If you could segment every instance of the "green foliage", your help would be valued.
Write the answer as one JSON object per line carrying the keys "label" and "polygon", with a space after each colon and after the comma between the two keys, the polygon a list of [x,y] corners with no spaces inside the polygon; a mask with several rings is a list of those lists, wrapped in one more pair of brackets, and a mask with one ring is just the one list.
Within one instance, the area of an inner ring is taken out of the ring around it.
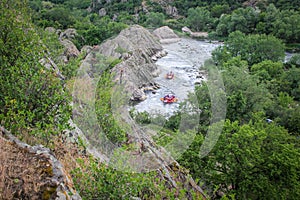
{"label": "green foliage", "polygon": [[296,66],[294,67],[300,68],[300,54],[295,54],[295,56],[294,54],[288,62],[287,65],[290,66]]}
{"label": "green foliage", "polygon": [[182,19],[169,19],[165,21],[165,25],[176,31],[176,30],[181,31],[175,34],[179,35],[182,34],[181,29],[181,28],[185,26],[185,24]]}
{"label": "green foliage", "polygon": [[157,28],[163,25],[165,17],[163,13],[151,12],[148,15],[147,13],[147,18],[146,23],[145,21],[146,26],[153,28]]}
{"label": "green foliage", "polygon": [[218,14],[218,9],[223,8],[219,4],[212,8],[212,12],[216,10],[217,14],[212,15],[215,16],[219,16],[219,22],[218,22],[215,30],[217,35],[222,37],[227,36],[231,33],[235,31],[239,31],[248,34],[258,33],[261,34],[271,34],[289,43],[295,43],[299,42],[300,21],[299,23],[300,16],[299,11],[293,10],[280,10],[273,5],[275,4],[270,4],[262,11],[251,7],[241,8],[236,9],[230,14],[225,14],[226,12],[224,9],[222,15]]}
{"label": "green foliage", "polygon": [[42,1],[29,1],[29,5],[31,9],[37,12],[41,10],[42,8]]}
{"label": "green foliage", "polygon": [[275,62],[283,60],[284,56],[284,45],[282,41],[272,36],[262,35],[246,35],[239,31],[237,31],[230,34],[227,41],[225,42],[224,46],[219,47],[214,53],[213,51],[213,57],[215,62],[221,64],[225,62],[230,56],[223,56],[228,54],[232,56],[241,56],[241,59],[247,61],[250,66],[254,64],[259,63],[265,60],[270,60]]}
{"label": "green foliage", "polygon": [[153,194],[152,188],[150,188],[151,184],[153,188],[153,183],[151,177],[143,174],[125,173],[120,172],[101,164],[91,158],[90,157],[89,165],[85,166],[84,160],[77,160],[81,167],[75,169],[72,174],[73,174],[75,186],[83,199],[128,199],[140,196],[146,198],[157,194]]}
{"label": "green foliage", "polygon": [[113,36],[117,34],[122,30],[128,27],[128,26],[122,23],[115,22],[108,18],[108,17],[99,18],[95,15],[91,15],[83,19],[82,21],[77,21],[75,25],[75,27],[78,31],[79,35],[83,37],[84,38],[83,42],[82,40],[76,42],[81,46],[86,45],[95,45],[99,44],[108,38]]}
{"label": "green foliage", "polygon": [[147,7],[148,5],[151,9],[151,12],[154,12],[163,13],[163,9],[160,3],[155,1],[149,0],[145,1],[147,2]]}
{"label": "green foliage", "polygon": [[[202,179],[209,185],[215,185],[227,195],[235,195],[237,199],[268,199],[276,197],[276,199],[296,199],[300,192],[299,187],[299,161],[300,152],[295,138],[289,135],[286,130],[273,123],[269,124],[264,121],[262,115],[253,115],[253,121],[241,126],[236,122],[226,121],[223,131],[216,145],[207,157],[203,158],[199,158],[199,149],[201,145],[201,137],[193,143],[196,146],[191,146],[180,161],[180,163],[189,168],[193,174]],[[217,123],[212,128],[217,130]]]}
{"label": "green foliage", "polygon": [[286,66],[290,68],[290,67],[294,66],[298,68],[300,68],[300,55],[299,53],[294,55],[293,55],[288,62],[287,64],[286,62]]}
{"label": "green foliage", "polygon": [[74,17],[71,14],[70,10],[62,7],[56,7],[42,13],[41,16],[41,18],[47,21],[47,22],[46,26],[52,26],[56,28],[60,28],[65,29],[74,25],[75,21]]}
{"label": "green foliage", "polygon": [[296,99],[295,100],[299,101],[300,99],[300,82],[299,78],[300,74],[300,68],[296,68],[294,67],[284,72],[282,75],[280,79],[280,91],[290,93],[288,94],[292,96]]}
{"label": "green foliage", "polygon": [[269,60],[266,60],[252,66],[251,69],[252,72],[260,76],[262,80],[269,81],[273,80],[271,79],[279,78],[284,71],[283,68],[283,63],[281,62],[273,62]]}
{"label": "green foliage", "polygon": [[174,199],[178,198],[183,199],[187,198],[187,194],[193,198],[197,198],[196,194],[192,191],[187,191],[182,189],[178,192],[174,189],[168,189],[167,182],[159,179],[157,172],[139,173],[121,172],[106,166],[106,165],[100,163],[91,157],[88,162],[82,159],[77,160],[79,166],[71,172],[74,180],[75,186],[82,198],[87,200],[92,199],[131,199],[135,198],[148,199]]}
{"label": "green foliage", "polygon": [[232,67],[232,69],[223,72],[223,76],[224,84],[226,89],[227,101],[227,114],[226,118],[231,120],[248,121],[251,119],[251,113],[263,110],[270,104],[271,99],[271,95],[263,84],[258,84],[258,78],[249,74],[245,68],[244,69],[236,67]]}
{"label": "green foliage", "polygon": [[275,21],[279,18],[280,10],[277,9],[274,5],[275,4],[270,4],[266,9],[266,11],[260,14],[260,18],[262,18],[258,24],[257,25],[257,29],[258,33],[262,33],[269,34],[273,32],[274,30],[274,25]]}
{"label": "green foliage", "polygon": [[298,8],[300,7],[300,2],[298,1],[282,0],[268,0],[268,2],[273,4],[277,7],[281,9],[286,10]]}
{"label": "green foliage", "polygon": [[193,30],[198,31],[205,31],[209,30],[213,21],[213,20],[209,11],[202,7],[199,7],[195,8],[190,8],[188,11],[187,23]]}
{"label": "green foliage", "polygon": [[76,8],[77,9],[87,9],[90,5],[91,4],[91,0],[67,0],[67,1],[65,0],[64,2],[67,7],[74,9]]}
{"label": "green foliage", "polygon": [[178,112],[177,113],[173,115],[168,119],[164,125],[164,127],[171,130],[176,132],[179,128],[181,118],[181,114],[182,113]]}
{"label": "green foliage", "polygon": [[274,29],[272,33],[277,37],[282,39],[290,43],[300,42],[300,22],[299,20],[300,18],[300,13],[296,11],[290,10],[292,11],[289,11],[285,10],[287,11],[282,11],[277,19],[274,23]]}
{"label": "green foliage", "polygon": [[151,119],[149,113],[145,111],[143,112],[139,112],[133,115],[135,116],[133,117],[136,122],[140,124],[149,124],[151,123]]}
{"label": "green foliage", "polygon": [[221,16],[220,22],[217,26],[216,31],[220,36],[225,36],[230,33],[236,31],[240,31],[244,33],[252,33],[255,31],[257,20],[258,22],[258,12],[252,8],[250,7],[246,7],[248,8],[240,8],[235,10],[229,15],[225,15]]}
{"label": "green foliage", "polygon": [[228,4],[221,4],[223,5],[218,4],[214,6],[211,9],[211,16],[217,18],[221,17],[222,14],[224,14],[228,13],[230,9]]}
{"label": "green foliage", "polygon": [[0,59],[1,65],[0,88],[0,105],[1,109],[0,118],[1,125],[12,131],[12,133],[31,133],[48,140],[51,134],[55,133],[67,127],[67,120],[69,119],[70,109],[68,101],[69,97],[64,92],[60,81],[51,70],[48,70],[40,64],[39,60],[46,56],[47,51],[46,46],[42,44],[43,39],[35,31],[28,15],[28,11],[25,2],[14,3],[5,0],[1,2],[0,11],[1,9],[0,28]]}
{"label": "green foliage", "polygon": [[112,81],[112,75],[108,72],[110,71],[105,71],[101,76],[98,83],[97,94],[97,99],[95,104],[96,108],[96,113],[98,117],[98,121],[107,138],[112,142],[115,143],[120,143],[125,142],[126,138],[124,130],[120,126],[118,122],[113,114],[111,104],[112,93],[112,89],[114,84]]}

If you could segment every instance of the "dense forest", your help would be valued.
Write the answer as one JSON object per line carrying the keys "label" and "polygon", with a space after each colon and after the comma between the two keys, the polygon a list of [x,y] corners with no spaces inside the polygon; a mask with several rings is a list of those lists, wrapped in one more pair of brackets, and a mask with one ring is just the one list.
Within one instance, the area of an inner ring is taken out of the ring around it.
{"label": "dense forest", "polygon": [[[211,123],[213,103],[208,89],[213,84],[213,80],[195,87],[198,106],[201,111],[198,130],[192,130],[196,135],[191,145],[178,161],[184,170],[188,171],[205,192],[210,199],[298,199],[300,194],[300,105],[300,2],[288,0],[204,0],[198,1],[176,0],[144,0],[125,0],[119,1],[109,0],[25,0],[19,1],[1,0],[0,5],[0,87],[0,124],[22,140],[30,144],[42,144],[57,152],[57,142],[65,129],[70,129],[68,122],[72,115],[71,103],[72,99],[71,88],[76,71],[85,55],[84,51],[77,58],[70,58],[68,62],[64,62],[59,59],[63,49],[56,34],[44,30],[50,27],[62,31],[73,27],[78,33],[71,40],[79,50],[87,45],[95,46],[118,34],[122,30],[134,24],[138,24],[151,30],[165,25],[171,28],[181,37],[189,37],[187,33],[182,33],[181,28],[185,26],[196,32],[208,32],[208,41],[222,41],[223,45],[214,50],[211,59],[205,62],[204,69],[210,74],[216,67],[220,72],[225,85],[226,96],[220,91],[214,98],[226,101],[226,117],[220,137],[211,152],[203,158],[198,154],[208,130],[217,131],[220,122]],[[74,168],[70,170],[76,188],[83,199],[129,199],[136,196],[142,199],[186,199],[187,192],[192,199],[200,198],[190,191],[170,189],[164,181],[158,180],[156,172],[146,173],[123,173],[109,167],[92,157],[84,158],[77,156]],[[124,148],[128,148],[124,128],[109,112],[113,82],[108,69],[99,81],[98,92],[99,99],[96,104],[99,123],[104,127],[109,138]],[[176,136],[181,134],[179,127],[182,114],[179,110],[176,114],[168,119],[163,128],[154,139],[157,144],[164,146]],[[55,62],[64,78],[59,78],[58,74],[46,69],[39,61],[50,58]],[[148,124],[154,119],[147,113],[138,113],[133,116],[139,124]],[[103,58],[103,63],[107,63],[111,69],[121,61]],[[286,52],[294,54],[289,60],[285,60]],[[86,148],[85,144],[81,141],[78,148]],[[193,104],[193,96],[185,101]]]}

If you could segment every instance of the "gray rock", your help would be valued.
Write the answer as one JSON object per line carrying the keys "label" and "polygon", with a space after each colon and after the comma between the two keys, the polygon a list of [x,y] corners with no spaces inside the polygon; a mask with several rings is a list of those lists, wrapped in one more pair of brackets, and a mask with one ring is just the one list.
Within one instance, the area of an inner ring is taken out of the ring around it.
{"label": "gray rock", "polygon": [[192,32],[189,28],[185,26],[184,28],[183,26],[182,30],[181,28],[182,32],[190,34],[192,34]]}
{"label": "gray rock", "polygon": [[174,6],[169,5],[164,9],[166,10],[166,14],[171,16],[176,17],[178,16],[178,11],[176,7]]}
{"label": "gray rock", "polygon": [[167,26],[164,26],[154,30],[153,33],[159,40],[162,43],[170,43],[177,42],[181,39],[174,33],[174,31]]}
{"label": "gray rock", "polygon": [[64,40],[60,40],[60,43],[65,47],[64,56],[65,56],[69,59],[68,60],[71,58],[76,58],[78,57],[80,53],[76,46],[71,41],[67,39],[62,39]]}
{"label": "gray rock", "polygon": [[80,51],[80,53],[86,53],[87,54],[91,52],[93,48],[92,46],[86,45],[82,47]]}
{"label": "gray rock", "polygon": [[75,39],[76,36],[78,35],[76,29],[70,28],[68,29],[64,30],[66,31],[61,32],[59,37],[62,41],[62,39],[66,39],[70,40]]}
{"label": "gray rock", "polygon": [[45,31],[47,31],[51,33],[56,33],[56,29],[53,27],[47,27],[46,26]]}
{"label": "gray rock", "polygon": [[100,17],[102,17],[106,15],[107,13],[105,8],[101,8],[98,13]]}
{"label": "gray rock", "polygon": [[140,89],[136,89],[133,93],[131,99],[131,100],[136,101],[142,101],[146,99],[147,97],[144,92],[144,91]]}

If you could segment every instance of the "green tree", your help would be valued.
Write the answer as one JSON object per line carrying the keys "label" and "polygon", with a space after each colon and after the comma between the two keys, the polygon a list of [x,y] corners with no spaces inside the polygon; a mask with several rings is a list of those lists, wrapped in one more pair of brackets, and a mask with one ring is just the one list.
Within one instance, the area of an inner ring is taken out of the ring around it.
{"label": "green tree", "polygon": [[[223,73],[221,73],[223,80],[225,88],[227,100],[227,107],[226,118],[233,121],[237,120],[242,123],[246,123],[250,121],[252,116],[252,113],[260,111],[264,111],[271,105],[272,101],[272,94],[268,90],[265,83],[260,83],[259,77],[256,75],[252,75],[249,71],[247,62],[240,59],[240,57],[236,57],[224,63],[221,69]],[[210,109],[211,107],[209,91],[205,83],[199,87],[196,88],[196,92],[198,99],[199,104],[199,108],[202,112],[201,111],[200,123],[201,127],[209,126],[210,121],[211,113]]]}
{"label": "green tree", "polygon": [[259,18],[259,14],[254,8],[248,7],[246,8],[239,8],[235,10],[230,14],[221,16],[219,24],[217,26],[216,31],[219,36],[227,36],[231,33],[235,31],[239,31],[245,33],[252,33],[254,32],[256,28],[256,24],[258,23]]}
{"label": "green tree", "polygon": [[202,7],[199,7],[195,8],[190,8],[188,11],[187,23],[193,30],[198,31],[207,31],[211,25],[213,21],[213,19],[209,11]]}
{"label": "green tree", "polygon": [[228,4],[224,4],[222,5],[218,4],[214,6],[211,9],[211,16],[214,17],[219,18],[221,15],[229,12],[229,8],[230,9]]}
{"label": "green tree", "polygon": [[265,60],[260,63],[256,64],[251,67],[251,72],[252,72],[259,75],[264,81],[270,81],[276,78],[277,79],[279,78],[284,71],[282,62],[273,62],[269,60]]}
{"label": "green tree", "polygon": [[222,74],[227,96],[227,113],[226,118],[233,121],[238,120],[241,122],[247,122],[251,119],[252,113],[265,110],[270,104],[272,96],[264,84],[258,84],[259,80],[257,76],[249,74],[248,67],[240,58],[234,58],[223,65],[226,67]]}
{"label": "green tree", "polygon": [[41,18],[48,21],[49,25],[48,23],[47,26],[53,26],[56,28],[60,28],[64,29],[69,28],[73,26],[75,22],[75,20],[70,11],[70,10],[63,7],[56,7],[42,13]]}
{"label": "green tree", "polygon": [[[297,146],[297,141],[294,137],[289,135],[285,129],[273,123],[267,124],[261,114],[253,116],[253,120],[247,124],[240,126],[238,122],[234,122],[226,121],[223,131],[216,145],[207,157],[201,158],[197,154],[200,148],[201,140],[196,145],[191,147],[183,156],[180,163],[189,168],[196,177],[204,180],[206,184],[215,187],[229,195],[233,195],[238,199],[297,199],[300,193],[299,181],[300,155],[299,146]],[[214,124],[212,128],[218,130],[219,124]]]}
{"label": "green tree", "polygon": [[300,99],[300,79],[299,81],[300,73],[300,68],[296,68],[294,67],[284,72],[280,78],[280,87],[279,91],[286,92],[291,96],[293,96],[295,100],[299,101]]}
{"label": "green tree", "polygon": [[213,54],[214,61],[217,63],[223,63],[227,61],[221,60],[221,58],[217,56],[220,55],[229,54],[233,56],[241,56],[242,60],[244,60],[248,62],[250,66],[254,64],[259,63],[265,60],[270,60],[275,62],[279,61],[283,61],[284,55],[284,45],[282,41],[278,39],[273,36],[254,34],[256,35],[246,35],[239,31],[237,31],[230,34],[227,41],[226,41],[224,46],[219,47]]}
{"label": "green tree", "polygon": [[294,66],[298,68],[300,68],[300,54],[298,53],[299,54],[294,54],[286,64],[286,66],[290,68],[290,67]]}
{"label": "green tree", "polygon": [[261,13],[259,17],[263,19],[257,24],[257,32],[263,34],[261,33],[269,34],[273,32],[274,30],[274,23],[280,16],[279,17],[280,11],[273,5],[275,4],[270,4],[266,9],[266,11]]}
{"label": "green tree", "polygon": [[280,12],[280,15],[274,23],[274,29],[272,33],[273,34],[277,37],[282,39],[289,43],[291,43],[300,42],[300,16],[299,11],[287,10],[285,10]]}
{"label": "green tree", "polygon": [[146,23],[145,21],[146,26],[153,28],[156,28],[162,26],[164,22],[165,17],[163,13],[151,12],[147,15]]}

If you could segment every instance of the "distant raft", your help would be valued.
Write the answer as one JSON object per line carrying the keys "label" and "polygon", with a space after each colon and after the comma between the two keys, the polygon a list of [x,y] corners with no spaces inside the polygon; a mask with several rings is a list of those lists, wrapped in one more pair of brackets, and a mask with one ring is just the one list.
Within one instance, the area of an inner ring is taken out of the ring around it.
{"label": "distant raft", "polygon": [[170,72],[168,72],[165,76],[166,79],[173,79],[174,78],[174,74],[171,70]]}
{"label": "distant raft", "polygon": [[178,100],[179,99],[174,96],[176,95],[170,94],[166,95],[163,97],[159,99],[164,103],[168,104],[177,102]]}

